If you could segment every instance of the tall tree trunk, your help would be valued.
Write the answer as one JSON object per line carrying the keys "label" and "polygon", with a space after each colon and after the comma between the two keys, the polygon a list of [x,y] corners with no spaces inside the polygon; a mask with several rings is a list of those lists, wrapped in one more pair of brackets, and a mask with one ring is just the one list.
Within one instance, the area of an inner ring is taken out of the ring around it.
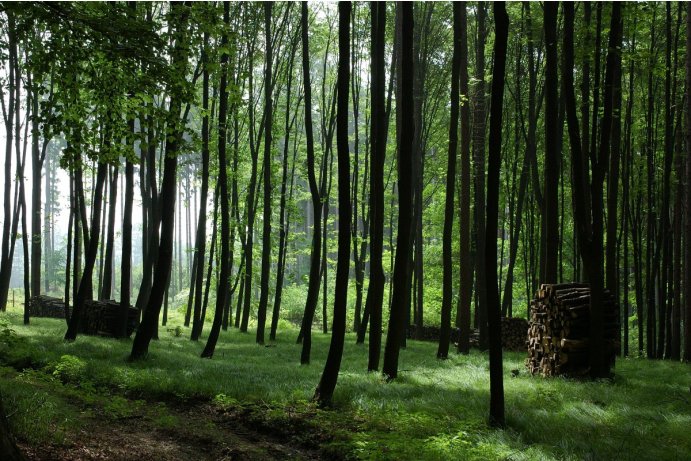
{"label": "tall tree trunk", "polygon": [[[691,363],[691,246],[691,197],[691,155],[688,146],[691,146],[691,106],[691,53],[686,52],[686,59],[686,147],[686,174],[685,178],[686,190],[685,208],[684,212],[685,220],[684,227],[685,243],[685,260],[684,267],[685,267],[683,284],[685,292],[684,297],[685,301],[684,328],[684,349],[683,360]],[[686,26],[686,50],[691,50],[691,4],[687,3]]]}
{"label": "tall tree trunk", "polygon": [[31,110],[34,116],[31,121],[32,125],[32,146],[31,150],[32,164],[32,175],[31,208],[32,213],[31,228],[31,291],[33,296],[38,296],[41,292],[41,264],[42,246],[41,223],[41,172],[45,157],[41,155],[39,147],[39,113],[38,86],[32,91],[31,106]]}
{"label": "tall tree trunk", "polygon": [[[290,109],[293,80],[294,60],[299,38],[297,32],[292,42],[287,72],[285,122],[285,133],[283,151],[283,164],[280,199],[279,210],[279,234],[278,257],[276,277],[276,287],[275,291],[270,334],[270,340],[274,341],[276,336],[284,282],[286,247],[289,223],[286,217],[286,194],[288,175],[288,167],[289,161],[288,152],[290,141],[290,134],[297,116],[299,105],[297,103],[294,115],[290,117]],[[295,164],[296,149],[294,149],[291,170],[290,195],[292,199],[292,193]]]}
{"label": "tall tree trunk", "polygon": [[3,200],[4,209],[2,243],[0,258],[0,310],[5,311],[8,298],[8,292],[12,269],[13,255],[9,248],[16,237],[11,232],[11,227],[13,212],[12,208],[11,187],[13,183],[12,172],[12,147],[14,116],[18,103],[16,99],[16,86],[15,67],[14,63],[17,58],[17,50],[16,27],[14,14],[8,11],[7,14],[8,42],[7,46],[8,50],[9,75],[8,82],[8,100],[7,113],[4,114],[6,143]]}
{"label": "tall tree trunk", "polygon": [[330,405],[338,378],[343,351],[345,335],[351,236],[351,224],[352,212],[350,196],[350,159],[348,143],[348,110],[350,67],[349,61],[350,53],[350,26],[351,2],[339,2],[339,39],[337,127],[339,229],[338,238],[338,254],[331,341],[327,358],[321,378],[315,392],[315,399],[321,405]]}
{"label": "tall tree trunk", "polygon": [[[167,129],[170,134],[166,140],[160,199],[160,212],[161,235],[154,270],[152,287],[140,326],[134,339],[130,359],[137,360],[147,355],[149,343],[158,330],[158,318],[172,267],[173,238],[175,211],[177,156],[185,124],[180,115],[182,104],[182,86],[172,85]],[[172,68],[180,75],[186,75],[188,63],[187,22],[191,7],[190,3],[186,2],[182,4],[171,3],[175,41],[172,53]],[[153,227],[158,227],[156,221]]]}
{"label": "tall tree trunk", "polygon": [[[202,139],[202,148],[201,152],[202,162],[202,179],[200,204],[195,245],[195,264],[196,272],[193,276],[194,289],[195,293],[194,302],[193,325],[191,336],[191,340],[198,341],[201,330],[202,287],[204,276],[204,259],[206,247],[206,209],[208,200],[209,176],[209,73],[208,53],[209,41],[209,32],[204,32],[204,42],[201,59],[203,68],[202,85],[202,106],[203,112],[201,133]],[[210,260],[213,256],[213,250],[210,254]]]}
{"label": "tall tree trunk", "polygon": [[558,267],[559,224],[558,186],[561,152],[558,128],[558,90],[557,29],[558,3],[554,2],[547,2],[544,6],[544,17],[546,56],[545,77],[545,145],[544,188],[542,206],[542,218],[541,241],[543,245],[541,249],[541,283],[557,283]]}
{"label": "tall tree trunk", "polygon": [[501,161],[503,100],[509,20],[503,3],[495,2],[494,7],[495,28],[494,59],[490,110],[487,187],[485,257],[487,276],[486,284],[487,296],[487,314],[489,330],[490,374],[490,403],[489,424],[496,427],[504,427],[504,394],[503,385],[500,307],[497,274],[497,237],[499,201],[499,178]]}
{"label": "tall tree trunk", "polygon": [[669,220],[670,196],[670,186],[674,147],[673,136],[673,112],[671,104],[671,79],[672,27],[671,3],[665,3],[666,13],[666,32],[664,109],[664,161],[663,166],[662,205],[659,218],[658,239],[659,250],[661,254],[660,258],[662,265],[659,270],[658,299],[658,324],[656,354],[656,358],[662,359],[664,355],[666,334],[665,329],[667,322],[666,314],[668,304],[667,295],[668,269],[670,265],[669,256],[671,227]]}
{"label": "tall tree trunk", "polygon": [[650,55],[647,86],[646,142],[647,160],[647,210],[646,238],[646,351],[648,359],[653,359],[655,355],[655,330],[656,322],[655,285],[657,273],[655,243],[655,223],[656,219],[654,197],[655,186],[654,173],[655,175],[653,140],[654,106],[653,78],[655,41],[655,8],[653,8],[653,17],[650,35]]}
{"label": "tall tree trunk", "polygon": [[621,8],[619,4],[613,4],[605,79],[604,108],[600,134],[600,151],[591,157],[593,176],[590,182],[584,173],[587,169],[587,159],[582,155],[573,84],[573,36],[574,8],[572,4],[564,4],[565,20],[563,51],[564,55],[562,76],[566,102],[566,107],[572,158],[573,180],[573,193],[580,197],[585,197],[587,184],[590,183],[591,204],[579,199],[575,201],[574,217],[578,233],[579,248],[591,289],[590,310],[590,373],[593,378],[609,377],[609,356],[604,339],[604,312],[602,308],[602,302],[604,298],[603,269],[603,224],[602,220],[603,206],[602,194],[606,167],[610,149],[610,134],[613,106],[613,88],[618,56],[617,48],[621,46]]}
{"label": "tall tree trunk", "polygon": [[[220,271],[216,293],[216,304],[214,317],[210,333],[205,347],[201,355],[202,358],[212,358],[220,332],[223,313],[229,290],[230,222],[230,213],[228,199],[226,145],[228,97],[228,89],[227,85],[229,56],[227,51],[223,51],[221,55],[221,63],[220,95],[218,122],[218,158],[219,166],[218,181],[220,194],[221,226],[220,244],[221,248],[220,263]],[[225,50],[228,45],[228,38],[227,29],[230,22],[230,4],[225,1],[223,20],[225,26],[221,38],[221,48]]]}
{"label": "tall tree trunk", "polygon": [[398,229],[395,266],[393,277],[393,291],[387,338],[384,355],[383,374],[389,381],[397,378],[400,346],[404,332],[406,316],[406,298],[410,292],[408,272],[409,268],[407,259],[411,248],[412,198],[412,176],[414,120],[414,109],[411,98],[401,96],[412,94],[414,73],[412,37],[413,33],[413,3],[401,2],[396,5],[400,10],[398,17],[400,24],[401,59],[400,63],[398,92],[400,103],[399,125],[397,132],[399,177],[398,178],[399,204]]}
{"label": "tall tree trunk", "polygon": [[484,51],[486,36],[485,21],[486,15],[485,2],[478,2],[476,19],[477,25],[475,75],[475,87],[473,97],[473,141],[472,146],[474,166],[474,180],[476,243],[476,284],[477,296],[475,308],[478,327],[480,333],[479,344],[480,348],[484,350],[488,348],[486,282],[486,264],[484,252],[485,242],[485,127],[486,108],[484,71],[485,63],[485,56]]}
{"label": "tall tree trunk", "polygon": [[309,54],[308,27],[308,6],[306,1],[301,3],[301,30],[303,82],[305,97],[305,104],[304,108],[308,179],[313,209],[313,230],[308,289],[301,331],[302,339],[301,364],[306,364],[310,362],[311,342],[311,329],[314,315],[317,305],[320,286],[320,279],[322,224],[321,213],[322,209],[321,196],[315,173],[314,143],[312,121],[312,99]]}
{"label": "tall tree trunk", "polygon": [[618,245],[617,233],[618,235],[617,225],[619,221],[618,211],[620,204],[618,197],[619,188],[621,131],[622,92],[621,83],[621,58],[614,59],[613,70],[612,96],[611,145],[611,151],[609,157],[607,188],[607,216],[605,266],[606,270],[605,277],[605,286],[615,297],[617,305],[619,303],[619,263],[617,255]]}
{"label": "tall tree trunk", "polygon": [[258,310],[258,322],[256,340],[257,344],[264,344],[265,327],[269,293],[269,277],[271,262],[271,201],[272,127],[273,112],[271,91],[272,85],[272,70],[273,62],[271,40],[271,30],[272,2],[264,2],[265,18],[265,56],[264,97],[265,101],[264,108],[265,130],[263,172],[264,193],[263,202],[263,219],[262,252],[260,290],[260,300]]}
{"label": "tall tree trunk", "polygon": [[453,52],[451,70],[450,116],[446,183],[445,216],[443,234],[443,294],[441,310],[441,323],[437,358],[446,359],[448,355],[450,336],[452,301],[453,293],[452,241],[454,213],[454,195],[456,179],[456,159],[458,147],[459,98],[460,63],[460,55],[462,51],[461,42],[462,12],[466,5],[456,1],[453,5]]}
{"label": "tall tree trunk", "polygon": [[470,153],[471,141],[469,96],[468,55],[467,10],[467,2],[462,2],[460,12],[460,92],[464,99],[463,103],[460,108],[461,126],[460,167],[461,171],[460,180],[460,220],[459,224],[460,238],[460,289],[459,304],[457,314],[457,325],[460,331],[457,349],[459,353],[468,354],[469,348],[471,313],[473,266],[471,262],[471,250],[470,233],[471,229],[470,202],[471,162]]}
{"label": "tall tree trunk", "polygon": [[369,312],[370,320],[368,366],[368,371],[378,371],[381,349],[382,323],[382,308],[385,279],[382,262],[383,248],[384,216],[384,165],[386,153],[386,134],[387,126],[384,95],[385,82],[386,3],[382,2],[371,2],[371,81],[371,121],[370,192],[369,219],[371,227],[370,254],[370,278],[367,295],[365,311]]}

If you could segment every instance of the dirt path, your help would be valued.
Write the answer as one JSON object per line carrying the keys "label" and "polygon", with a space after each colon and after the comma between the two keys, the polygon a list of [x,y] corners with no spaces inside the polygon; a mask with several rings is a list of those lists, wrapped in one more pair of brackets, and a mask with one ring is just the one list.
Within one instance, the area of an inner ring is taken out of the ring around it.
{"label": "dirt path", "polygon": [[148,402],[141,410],[122,418],[111,418],[97,412],[84,419],[82,428],[67,436],[66,443],[60,445],[50,444],[32,447],[20,442],[20,447],[29,460],[53,461],[91,461],[102,460],[125,461],[249,460],[284,460],[289,459],[310,460],[323,458],[318,445],[318,439],[313,439],[310,434],[300,434],[287,427],[273,428],[263,424],[256,414],[256,406],[237,407],[231,410],[224,410],[205,402],[179,403]]}

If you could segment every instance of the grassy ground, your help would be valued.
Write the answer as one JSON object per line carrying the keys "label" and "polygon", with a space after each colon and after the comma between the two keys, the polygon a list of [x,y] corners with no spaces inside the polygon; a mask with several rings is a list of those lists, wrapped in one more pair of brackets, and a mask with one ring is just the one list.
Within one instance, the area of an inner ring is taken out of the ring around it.
{"label": "grassy ground", "polygon": [[[295,330],[280,331],[276,342],[267,347],[256,346],[253,333],[223,332],[212,361],[198,358],[205,342],[190,343],[187,330],[161,329],[161,339],[151,345],[149,358],[133,365],[125,362],[132,341],[80,336],[75,343],[63,343],[64,321],[37,318],[26,328],[17,309],[0,316],[0,385],[13,428],[26,448],[35,448],[35,456],[41,458],[41,447],[69,446],[95,422],[119,427],[125,438],[132,418],[150,432],[176,439],[170,459],[187,459],[185,450],[193,450],[198,441],[224,439],[226,444],[208,455],[208,459],[225,457],[223,450],[241,449],[242,457],[260,459],[339,457],[365,459],[445,459],[686,460],[691,458],[691,365],[631,358],[617,361],[615,382],[584,382],[527,376],[523,364],[524,354],[504,353],[507,429],[494,431],[486,426],[488,407],[488,355],[475,351],[468,356],[453,356],[446,362],[435,359],[435,344],[410,341],[400,357],[400,378],[387,385],[378,374],[366,373],[367,347],[354,345],[354,336],[348,336],[333,410],[317,410],[310,402],[328,350],[329,336],[315,332],[311,366],[300,366]],[[240,424],[256,435],[234,433],[230,441],[224,427]],[[194,426],[194,434],[173,431],[180,426]],[[520,370],[514,378],[510,370]],[[111,438],[108,445],[119,445]]]}

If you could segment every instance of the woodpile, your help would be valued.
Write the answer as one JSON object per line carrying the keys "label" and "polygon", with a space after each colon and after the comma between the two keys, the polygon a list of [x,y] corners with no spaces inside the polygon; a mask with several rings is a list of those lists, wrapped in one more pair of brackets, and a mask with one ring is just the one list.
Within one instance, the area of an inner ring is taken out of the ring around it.
{"label": "woodpile", "polygon": [[502,346],[505,350],[516,351],[525,351],[529,325],[526,319],[514,317],[501,317],[502,342]]}
{"label": "woodpile", "polygon": [[[590,301],[590,289],[588,285],[577,283],[543,284],[537,292],[535,299],[531,301],[530,318],[528,333],[528,355],[526,365],[531,374],[540,374],[544,376],[564,375],[569,376],[582,376],[588,373],[589,369]],[[615,298],[606,289],[602,306],[604,310],[605,354],[613,365],[619,334],[619,313]]]}
{"label": "woodpile", "polygon": [[29,304],[29,317],[43,317],[65,319],[65,305],[63,299],[42,295],[31,297]]}
{"label": "woodpile", "polygon": [[[121,306],[119,302],[111,300],[87,300],[85,303],[83,316],[80,331],[81,334],[115,337],[119,336],[121,325],[121,314],[120,310]],[[127,334],[128,338],[138,326],[139,322],[139,311],[135,308],[130,306],[128,314]]]}
{"label": "woodpile", "polygon": [[[525,351],[527,338],[528,324],[527,320],[520,318],[512,318],[504,317],[501,319],[502,333],[502,346],[505,350],[516,351]],[[415,325],[411,325],[408,331],[408,338],[426,341],[438,341],[440,334],[440,327],[436,326],[424,326],[420,329]],[[471,347],[478,347],[479,343],[479,334],[477,330],[471,330],[470,337],[470,343]],[[458,343],[460,330],[457,328],[452,328],[450,334],[450,341],[453,343]]]}

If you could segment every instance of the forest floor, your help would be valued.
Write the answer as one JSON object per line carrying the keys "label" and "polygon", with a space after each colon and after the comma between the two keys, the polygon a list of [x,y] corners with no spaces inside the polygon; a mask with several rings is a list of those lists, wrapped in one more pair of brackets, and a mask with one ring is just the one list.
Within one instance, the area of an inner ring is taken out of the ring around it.
{"label": "forest floor", "polygon": [[80,336],[73,344],[64,342],[65,321],[33,318],[30,326],[22,326],[20,311],[11,309],[0,316],[0,388],[12,428],[30,460],[152,460],[313,459],[624,460],[689,460],[691,449],[691,365],[641,359],[618,359],[614,381],[589,382],[528,376],[523,365],[525,354],[504,353],[507,429],[497,431],[486,426],[489,396],[487,354],[476,351],[441,362],[435,358],[436,344],[410,341],[400,355],[400,377],[388,385],[377,373],[366,373],[367,347],[355,345],[353,335],[348,335],[333,408],[322,410],[310,402],[328,351],[329,336],[314,331],[312,365],[299,365],[300,346],[295,344],[297,329],[280,330],[276,342],[263,347],[255,344],[253,333],[223,332],[212,361],[198,358],[205,342],[194,343],[188,340],[189,331],[174,317],[151,345],[149,358],[133,364],[125,361],[132,341]]}

